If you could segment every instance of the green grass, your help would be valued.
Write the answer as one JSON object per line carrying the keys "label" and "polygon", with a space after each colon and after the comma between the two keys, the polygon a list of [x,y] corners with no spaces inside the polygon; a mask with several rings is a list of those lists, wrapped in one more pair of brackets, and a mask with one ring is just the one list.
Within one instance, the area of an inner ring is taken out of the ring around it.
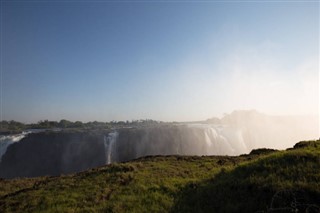
{"label": "green grass", "polygon": [[[292,206],[292,200],[299,198],[297,209],[302,212],[313,210],[320,206],[320,141],[299,143],[294,149],[284,151],[272,152],[264,150],[257,151],[250,154],[237,157],[209,156],[202,157],[190,156],[158,156],[141,158],[131,162],[115,164],[72,175],[56,177],[45,177],[28,179],[0,180],[0,212],[254,212],[258,211],[265,212],[285,206]],[[302,205],[306,203],[315,205],[313,207]],[[270,204],[274,199],[273,206]]]}

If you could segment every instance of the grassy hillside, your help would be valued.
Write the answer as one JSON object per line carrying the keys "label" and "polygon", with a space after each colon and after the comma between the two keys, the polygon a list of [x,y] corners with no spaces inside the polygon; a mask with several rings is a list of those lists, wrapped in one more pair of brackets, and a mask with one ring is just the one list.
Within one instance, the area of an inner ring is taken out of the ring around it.
{"label": "grassy hillside", "polygon": [[0,212],[258,212],[290,212],[294,211],[305,212],[320,212],[320,141],[312,141],[310,142],[301,142],[291,149],[286,151],[277,151],[265,149],[255,150],[251,154],[236,157],[208,156],[204,157],[184,156],[158,156],[141,158],[130,162],[111,165],[72,175],[55,177],[45,177],[28,179],[0,180]]}

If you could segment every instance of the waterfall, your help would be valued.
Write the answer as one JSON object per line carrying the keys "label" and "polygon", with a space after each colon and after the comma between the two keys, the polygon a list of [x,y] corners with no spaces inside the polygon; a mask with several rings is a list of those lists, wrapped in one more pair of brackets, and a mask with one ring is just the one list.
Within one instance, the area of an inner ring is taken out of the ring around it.
{"label": "waterfall", "polygon": [[2,156],[6,153],[7,149],[10,145],[19,141],[23,138],[29,133],[27,132],[22,132],[21,134],[11,135],[6,135],[8,136],[1,135],[0,138],[0,163],[2,159]]}
{"label": "waterfall", "polygon": [[110,163],[114,162],[115,158],[115,151],[117,138],[119,134],[117,131],[109,133],[107,136],[104,136],[104,143],[106,159],[106,164],[110,164]]}
{"label": "waterfall", "polygon": [[207,154],[212,155],[212,154],[217,155],[227,154],[231,155],[235,154],[236,151],[235,151],[234,147],[231,146],[229,141],[226,137],[226,136],[221,133],[221,129],[220,131],[219,128],[211,126],[207,126],[204,130],[207,147],[208,149]]}
{"label": "waterfall", "polygon": [[192,124],[187,124],[188,128],[194,129],[194,128],[203,130],[204,136],[204,140],[206,148],[206,153],[202,154],[213,155],[236,155],[246,153],[250,152],[249,151],[243,139],[242,132],[240,129],[230,127],[225,125],[205,124],[198,124],[194,123]]}

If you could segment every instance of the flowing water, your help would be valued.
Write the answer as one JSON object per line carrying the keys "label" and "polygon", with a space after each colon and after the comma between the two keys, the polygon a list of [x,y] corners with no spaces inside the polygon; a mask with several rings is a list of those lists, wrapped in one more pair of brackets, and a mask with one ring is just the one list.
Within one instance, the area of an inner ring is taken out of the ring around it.
{"label": "flowing water", "polygon": [[14,143],[18,142],[28,134],[27,132],[22,132],[21,134],[9,135],[1,135],[0,138],[0,163],[2,159],[2,157],[6,152],[9,146]]}
{"label": "flowing water", "polygon": [[104,143],[106,158],[106,164],[109,164],[115,161],[115,157],[116,151],[115,152],[117,138],[119,134],[117,131],[115,131],[110,133],[106,136],[104,136]]}

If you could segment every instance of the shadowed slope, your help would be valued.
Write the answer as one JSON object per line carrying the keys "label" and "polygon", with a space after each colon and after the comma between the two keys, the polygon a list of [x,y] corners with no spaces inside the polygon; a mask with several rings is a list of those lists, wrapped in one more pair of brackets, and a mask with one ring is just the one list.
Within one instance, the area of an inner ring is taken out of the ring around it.
{"label": "shadowed slope", "polygon": [[310,209],[316,209],[320,211],[320,206],[315,207],[314,204],[320,204],[320,144],[318,140],[317,142],[305,142],[299,143],[294,147],[301,147],[305,149],[295,149],[288,151],[274,153],[250,162],[244,164],[233,169],[227,170],[222,169],[218,175],[208,180],[187,186],[181,192],[174,208],[174,212],[239,212],[273,211],[292,212],[305,212],[309,207],[309,212],[314,212]]}

